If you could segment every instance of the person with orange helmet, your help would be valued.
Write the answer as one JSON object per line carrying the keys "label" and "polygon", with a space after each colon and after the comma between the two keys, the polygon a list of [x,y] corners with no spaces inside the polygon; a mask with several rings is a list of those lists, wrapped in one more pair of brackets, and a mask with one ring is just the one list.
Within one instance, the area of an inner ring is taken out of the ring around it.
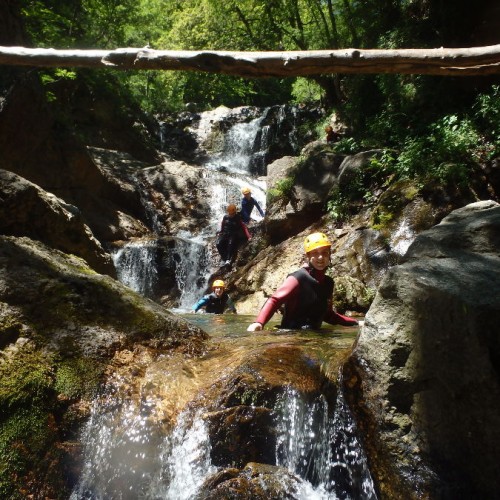
{"label": "person with orange helmet", "polygon": [[255,206],[262,217],[264,217],[264,213],[258,202],[252,196],[251,191],[249,187],[243,187],[241,190],[243,197],[241,201],[241,216],[244,223],[247,224],[250,222],[251,214]]}
{"label": "person with orange helmet", "polygon": [[225,284],[223,280],[217,279],[212,283],[212,292],[204,296],[194,305],[193,310],[195,313],[204,309],[206,313],[223,314],[227,308],[229,310],[236,315],[237,312],[233,301],[225,290]]}
{"label": "person with orange helmet", "polygon": [[333,279],[325,274],[330,263],[331,243],[325,233],[317,232],[305,237],[304,248],[307,262],[304,266],[289,275],[284,282],[266,302],[259,313],[255,321],[246,330],[251,331],[260,331],[282,305],[284,310],[281,327],[285,329],[319,329],[323,321],[332,324],[338,324],[346,326],[355,326],[359,323],[354,319],[337,313],[333,308],[332,300],[334,285]]}
{"label": "person with orange helmet", "polygon": [[223,217],[217,241],[216,246],[224,265],[230,265],[235,260],[238,249],[243,240],[250,240],[251,236],[246,225],[242,221],[241,215],[237,211],[236,204],[229,204],[227,208],[227,214]]}

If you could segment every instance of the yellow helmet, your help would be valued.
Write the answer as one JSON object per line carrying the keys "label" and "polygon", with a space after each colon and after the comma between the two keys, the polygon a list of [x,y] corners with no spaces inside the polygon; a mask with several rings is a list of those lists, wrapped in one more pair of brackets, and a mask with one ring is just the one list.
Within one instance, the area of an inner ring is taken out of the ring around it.
{"label": "yellow helmet", "polygon": [[246,194],[250,194],[251,192],[250,188],[248,187],[244,187],[241,189],[241,193],[245,195]]}
{"label": "yellow helmet", "polygon": [[304,249],[306,253],[308,253],[318,248],[327,247],[331,247],[331,243],[325,233],[318,232],[310,235],[305,238],[304,243]]}
{"label": "yellow helmet", "polygon": [[220,280],[215,280],[213,283],[212,288],[220,287],[224,288],[225,286],[225,285],[224,281]]}
{"label": "yellow helmet", "polygon": [[236,214],[237,208],[235,204],[229,204],[227,207],[227,212],[229,215],[233,215]]}

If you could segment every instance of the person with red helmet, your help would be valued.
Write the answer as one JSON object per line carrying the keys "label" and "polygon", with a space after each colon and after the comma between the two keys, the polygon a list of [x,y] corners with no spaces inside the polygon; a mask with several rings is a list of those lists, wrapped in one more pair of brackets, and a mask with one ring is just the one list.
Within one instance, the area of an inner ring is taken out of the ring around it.
{"label": "person with red helmet", "polygon": [[230,204],[227,208],[227,214],[223,217],[217,239],[216,246],[224,265],[229,265],[235,260],[239,246],[244,239],[250,240],[251,236],[246,225],[243,222],[241,216],[237,211],[236,205]]}
{"label": "person with red helmet", "polygon": [[332,324],[338,324],[346,326],[357,326],[359,321],[337,313],[333,308],[332,300],[334,285],[333,279],[325,274],[326,270],[330,263],[331,243],[324,233],[318,232],[305,237],[304,248],[307,260],[306,264],[298,270],[290,274],[272,296],[265,303],[254,322],[248,327],[246,331],[260,331],[280,307],[285,307],[280,328],[286,329],[319,329],[323,321]]}
{"label": "person with red helmet", "polygon": [[215,280],[212,285],[212,292],[209,294],[204,296],[194,305],[193,310],[195,313],[204,308],[205,312],[216,314],[223,314],[226,309],[235,314],[237,313],[234,303],[228,294],[225,290],[225,283],[221,280]]}

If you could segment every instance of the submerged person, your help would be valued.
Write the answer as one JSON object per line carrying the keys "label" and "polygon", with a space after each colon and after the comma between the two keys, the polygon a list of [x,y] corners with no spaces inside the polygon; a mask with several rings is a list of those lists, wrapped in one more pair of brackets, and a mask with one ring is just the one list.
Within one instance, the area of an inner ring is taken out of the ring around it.
{"label": "submerged person", "polygon": [[223,314],[226,309],[236,314],[237,312],[233,301],[225,290],[225,283],[221,280],[215,280],[212,285],[212,292],[209,294],[204,296],[194,305],[193,310],[195,313],[204,308],[205,312],[216,314]]}
{"label": "submerged person", "polygon": [[224,264],[229,265],[235,260],[239,246],[246,237],[247,241],[251,239],[251,236],[246,225],[243,222],[241,215],[237,212],[236,205],[230,204],[227,208],[227,214],[223,216],[216,246],[218,251]]}
{"label": "submerged person", "polygon": [[333,309],[333,300],[332,300],[334,285],[333,279],[324,273],[330,264],[331,244],[325,233],[317,232],[305,237],[304,246],[307,262],[303,267],[289,275],[284,282],[266,302],[254,322],[248,327],[246,331],[260,331],[280,307],[284,306],[283,318],[280,327],[284,329],[319,329],[323,321],[335,325],[354,326],[358,325],[358,321],[338,313]]}
{"label": "submerged person", "polygon": [[264,217],[264,212],[257,201],[252,196],[250,188],[244,187],[241,191],[243,195],[241,202],[241,216],[244,223],[247,224],[250,222],[250,218],[254,207],[256,208],[262,217]]}

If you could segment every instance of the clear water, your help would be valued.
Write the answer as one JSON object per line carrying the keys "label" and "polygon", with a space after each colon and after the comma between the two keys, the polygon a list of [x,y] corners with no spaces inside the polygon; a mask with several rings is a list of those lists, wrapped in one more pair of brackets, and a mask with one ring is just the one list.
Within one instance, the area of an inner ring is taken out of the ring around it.
{"label": "clear water", "polygon": [[[210,461],[210,443],[201,411],[194,415],[187,411],[187,404],[221,377],[230,372],[263,346],[282,345],[299,345],[320,363],[325,374],[337,379],[340,360],[350,352],[357,330],[346,327],[327,327],[320,333],[280,331],[249,333],[246,328],[253,318],[240,315],[185,314],[185,318],[210,332],[210,339],[205,356],[196,359],[174,354],[136,363],[141,377],[117,372],[103,395],[95,401],[91,418],[82,435],[86,461],[79,482],[70,499],[145,499],[186,500],[194,498],[202,482],[218,469]],[[300,488],[291,497],[299,500],[376,499],[374,489],[352,416],[340,392],[331,418],[326,398],[321,397],[309,406],[292,389],[283,394],[275,410],[279,416],[277,427],[276,463],[296,476]]]}

